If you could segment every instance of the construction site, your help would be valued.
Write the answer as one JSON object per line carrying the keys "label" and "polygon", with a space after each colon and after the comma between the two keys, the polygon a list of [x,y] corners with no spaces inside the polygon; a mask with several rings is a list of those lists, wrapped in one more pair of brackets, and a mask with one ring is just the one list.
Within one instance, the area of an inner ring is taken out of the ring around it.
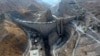
{"label": "construction site", "polygon": [[54,1],[48,0],[8,0],[0,0],[0,56],[100,56],[100,3],[99,5],[100,1],[98,0],[61,0],[52,0]]}

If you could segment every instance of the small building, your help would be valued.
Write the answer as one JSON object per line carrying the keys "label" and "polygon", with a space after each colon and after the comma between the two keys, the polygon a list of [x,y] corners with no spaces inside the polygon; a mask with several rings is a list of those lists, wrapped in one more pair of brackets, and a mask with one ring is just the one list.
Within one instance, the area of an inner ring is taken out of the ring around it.
{"label": "small building", "polygon": [[39,51],[38,49],[34,50],[30,50],[30,56],[40,56]]}

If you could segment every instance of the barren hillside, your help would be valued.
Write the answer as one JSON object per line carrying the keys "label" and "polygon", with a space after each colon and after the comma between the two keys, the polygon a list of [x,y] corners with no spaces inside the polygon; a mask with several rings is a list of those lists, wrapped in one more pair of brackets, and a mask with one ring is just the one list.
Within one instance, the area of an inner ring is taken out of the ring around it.
{"label": "barren hillside", "polygon": [[25,49],[24,48],[26,47],[27,41],[25,37],[25,35],[23,31],[17,26],[9,20],[4,20],[4,22],[2,23],[0,23],[0,56],[22,56],[22,52],[23,53]]}
{"label": "barren hillside", "polygon": [[82,7],[83,7],[87,10],[94,14],[96,17],[100,19],[100,0],[83,0],[85,1],[81,0],[77,0]]}
{"label": "barren hillside", "polygon": [[[26,36],[22,29],[21,29],[15,24],[10,20],[6,18],[7,19],[3,18],[5,20],[0,21],[0,56],[22,56],[22,54],[23,54],[25,50],[27,45],[27,41]],[[26,12],[27,10],[28,9],[33,10],[36,6],[36,8],[44,10],[43,9],[46,7],[44,6],[43,8],[41,4],[37,5],[38,4],[33,2],[35,1],[31,0],[8,0],[10,1],[6,0],[0,0],[0,13],[2,12],[4,13],[12,10],[16,10],[22,12]],[[82,35],[80,40],[79,43],[78,47],[76,49],[76,54],[74,55],[79,56],[100,56],[100,43],[98,43],[91,38]],[[90,12],[94,14],[94,16],[96,16],[99,20],[100,18],[100,0],[77,0],[81,6]],[[72,54],[72,50],[74,47],[77,39],[77,35],[75,31],[71,37],[74,37],[70,39],[69,43],[67,43],[63,46],[62,47],[60,51],[58,49],[58,52],[59,56],[71,56]],[[97,36],[100,36],[100,31],[99,33],[100,28],[100,24],[98,24],[98,27],[97,26],[96,24],[95,27],[97,27],[98,29],[98,32],[95,34],[94,34],[89,31],[85,31],[89,33],[99,40],[100,40],[100,37]],[[32,14],[31,16],[32,13],[28,12],[24,15],[26,16],[26,19],[28,15],[31,20],[32,17],[32,19],[34,18]],[[61,6],[63,7],[59,8],[64,12],[61,13],[65,13],[65,10],[67,15],[70,10],[71,12],[71,9],[70,9],[67,11],[66,11],[68,7],[67,6],[66,10],[61,9],[66,7]],[[51,12],[47,13],[47,15],[45,12],[45,14],[43,18],[45,19],[46,18],[45,15],[46,15],[49,17],[53,16],[50,14]],[[72,14],[74,13],[72,10]],[[71,14],[70,12],[69,14]],[[91,24],[90,22],[89,24]]]}

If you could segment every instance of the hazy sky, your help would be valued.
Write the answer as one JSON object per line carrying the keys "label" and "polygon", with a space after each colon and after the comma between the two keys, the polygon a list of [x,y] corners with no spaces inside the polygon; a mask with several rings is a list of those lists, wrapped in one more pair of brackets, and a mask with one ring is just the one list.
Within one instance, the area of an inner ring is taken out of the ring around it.
{"label": "hazy sky", "polygon": [[53,5],[59,3],[60,0],[41,0],[44,2],[50,5]]}

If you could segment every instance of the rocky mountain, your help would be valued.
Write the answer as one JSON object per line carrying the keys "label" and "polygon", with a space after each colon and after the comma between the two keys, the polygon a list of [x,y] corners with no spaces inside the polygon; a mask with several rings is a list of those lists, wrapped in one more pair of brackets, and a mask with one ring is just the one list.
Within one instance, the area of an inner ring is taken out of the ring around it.
{"label": "rocky mountain", "polygon": [[[59,16],[70,15],[71,16],[78,15],[82,13],[81,8],[78,8],[76,3],[72,0],[61,0],[60,4],[59,2],[59,7],[58,12]],[[63,8],[63,9],[62,10],[62,8]],[[69,14],[69,12],[70,12],[70,13]]]}
{"label": "rocky mountain", "polygon": [[[25,0],[8,0],[10,1],[6,0],[0,0],[0,11],[3,12],[11,11],[16,10],[22,12],[26,11],[27,10],[29,6],[33,4],[33,5],[38,7],[39,8],[44,9],[43,5],[42,7],[43,4],[41,3],[39,3],[34,0],[27,0],[29,1]],[[45,5],[46,4],[44,4],[44,5]],[[31,8],[30,7],[30,9],[31,9]]]}
{"label": "rocky mountain", "polygon": [[97,18],[100,18],[100,11],[99,13],[100,9],[100,3],[99,5],[100,1],[100,0],[88,0],[80,1],[82,0],[77,0],[79,4],[87,10],[94,14]]}
{"label": "rocky mountain", "polygon": [[54,17],[52,15],[51,10],[48,10],[43,13],[38,21],[41,22],[49,22],[54,20]]}
{"label": "rocky mountain", "polygon": [[[23,54],[25,50],[27,45],[27,41],[25,33],[15,24],[10,20],[9,19],[4,17],[4,14],[0,14],[0,56],[22,56],[22,54]],[[37,21],[46,22],[48,22],[53,20],[54,19],[52,15],[52,11],[50,9],[46,10],[44,10],[48,8],[42,4],[43,5],[34,2],[37,2],[33,0],[8,0],[10,1],[6,0],[0,0],[0,12],[4,12],[2,13],[13,10],[21,11],[22,14],[23,15],[24,15],[26,20],[31,20],[35,21],[39,16],[42,18]],[[76,50],[75,55],[78,56],[100,56],[100,45],[99,45],[100,43],[96,43],[99,41],[95,42],[94,39],[84,36],[86,35],[82,35],[79,37],[81,37],[78,45],[76,49],[75,46],[75,44],[77,40],[78,35],[75,31],[75,30],[74,28],[71,32],[72,35],[69,41],[67,42],[69,43],[65,43],[63,47],[61,47],[61,51],[57,50],[58,51],[58,55],[61,56],[72,56],[73,49],[75,48]],[[79,9],[76,6],[74,2],[67,3],[69,2],[67,1],[73,1],[71,0],[62,0],[59,5],[58,11],[58,15],[62,17],[68,15],[72,15],[81,14],[77,12],[81,12],[76,10]],[[100,0],[77,0],[79,3],[79,5],[87,10],[92,13],[99,19],[100,17]],[[97,24],[96,25],[94,20],[90,20],[89,23],[90,24],[92,24],[92,28],[97,31],[95,35],[94,32],[95,34],[94,30],[93,33],[89,30],[85,31],[88,33],[98,40],[100,40],[100,23]],[[70,27],[71,30],[72,27],[70,23],[68,26],[65,27]],[[79,22],[79,25],[83,23],[84,22]],[[92,17],[90,16],[86,17],[88,18]],[[22,12],[23,10],[24,12],[23,14]],[[40,12],[41,14],[41,15],[39,14]],[[85,20],[88,21],[88,19]],[[34,20],[32,19],[35,18]],[[72,5],[69,5],[70,4]],[[28,11],[29,10],[31,11]],[[41,12],[42,11],[44,12]]]}

